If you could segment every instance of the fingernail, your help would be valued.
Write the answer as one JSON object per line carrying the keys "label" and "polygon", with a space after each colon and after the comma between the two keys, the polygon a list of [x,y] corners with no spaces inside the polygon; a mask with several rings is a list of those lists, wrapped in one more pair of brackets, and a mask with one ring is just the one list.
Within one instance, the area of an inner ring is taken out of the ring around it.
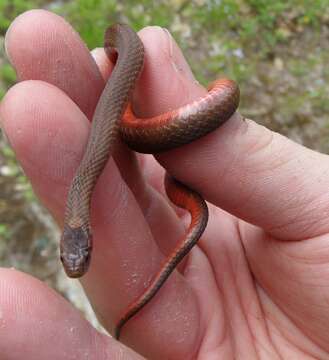
{"label": "fingernail", "polygon": [[189,80],[196,81],[194,76],[190,68],[175,40],[173,38],[167,28],[162,28],[163,32],[164,32],[168,42],[168,44],[167,48],[169,52],[169,57],[171,61],[171,63],[175,71],[182,76],[188,79]]}

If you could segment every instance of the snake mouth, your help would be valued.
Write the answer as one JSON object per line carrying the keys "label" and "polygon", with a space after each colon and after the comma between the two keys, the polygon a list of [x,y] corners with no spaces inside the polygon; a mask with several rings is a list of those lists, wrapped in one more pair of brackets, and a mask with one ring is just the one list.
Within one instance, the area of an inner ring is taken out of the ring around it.
{"label": "snake mouth", "polygon": [[65,271],[68,277],[73,278],[78,278],[83,276],[86,272],[86,270],[82,270],[79,268],[75,268],[77,269],[65,269]]}

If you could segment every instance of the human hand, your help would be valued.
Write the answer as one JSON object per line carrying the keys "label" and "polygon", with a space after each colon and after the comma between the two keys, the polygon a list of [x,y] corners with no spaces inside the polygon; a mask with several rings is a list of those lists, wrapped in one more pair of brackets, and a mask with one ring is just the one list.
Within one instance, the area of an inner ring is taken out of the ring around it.
{"label": "human hand", "polygon": [[[4,359],[47,359],[110,359],[121,356],[130,359],[140,358],[137,352],[151,359],[285,358],[327,358],[329,354],[328,310],[329,288],[327,217],[329,201],[327,193],[329,161],[327,156],[311,151],[236,114],[221,128],[189,145],[157,156],[157,160],[175,177],[201,193],[210,203],[210,220],[204,235],[182,266],[170,278],[154,299],[123,328],[121,340],[136,352],[93,329],[69,303],[41,282],[17,271],[2,269],[0,279],[0,352]],[[26,13],[16,19],[7,34],[6,49],[21,81],[8,92],[1,105],[0,111],[2,126],[38,196],[61,225],[68,186],[79,163],[88,137],[90,119],[111,67],[102,49],[93,51],[99,69],[77,35],[62,19],[48,12],[38,10]],[[103,326],[112,332],[114,321],[126,306],[141,293],[158,269],[165,254],[169,254],[184,232],[185,214],[177,216],[163,195],[162,179],[164,171],[151,156],[138,156],[138,161],[133,153],[121,146],[115,157],[116,163],[110,160],[98,182],[93,199],[94,248],[90,270],[81,280],[87,294]],[[204,94],[205,90],[196,83],[179,50],[166,30],[151,26],[139,32],[146,50],[145,67],[134,96],[134,110],[145,118],[179,106]]]}

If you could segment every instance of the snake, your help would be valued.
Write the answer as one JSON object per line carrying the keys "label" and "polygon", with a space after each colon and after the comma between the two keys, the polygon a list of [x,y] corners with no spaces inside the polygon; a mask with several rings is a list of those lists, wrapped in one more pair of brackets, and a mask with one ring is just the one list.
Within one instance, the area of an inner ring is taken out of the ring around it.
{"label": "snake", "polygon": [[[144,46],[136,32],[126,24],[114,24],[105,31],[104,49],[108,57],[115,65],[96,106],[92,120],[90,133],[84,154],[71,183],[67,197],[64,216],[64,224],[60,244],[60,257],[67,275],[73,278],[82,277],[87,271],[91,260],[92,246],[92,231],[90,219],[91,198],[98,179],[121,139],[131,150],[143,153],[156,154],[182,146],[210,133],[226,122],[238,109],[240,93],[238,85],[232,80],[224,78],[216,80],[210,85],[206,95],[192,102],[178,108],[150,118],[138,118],[134,113],[132,105],[132,95],[143,68],[144,58]],[[129,306],[124,309],[115,324],[114,337],[119,340],[123,326],[153,298],[177,266],[199,240],[205,229],[208,221],[208,208],[205,200],[200,194],[166,172],[165,179],[165,189],[168,197],[172,203],[188,211],[191,217],[191,221],[184,237],[167,257],[148,285],[138,297],[132,300]]]}

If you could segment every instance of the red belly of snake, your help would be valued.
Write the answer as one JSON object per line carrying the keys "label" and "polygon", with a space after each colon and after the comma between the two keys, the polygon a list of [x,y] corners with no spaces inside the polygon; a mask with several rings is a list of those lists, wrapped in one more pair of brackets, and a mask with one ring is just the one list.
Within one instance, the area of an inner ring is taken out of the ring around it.
{"label": "red belly of snake", "polygon": [[[104,47],[110,59],[117,60],[114,69],[105,87],[97,105],[92,122],[91,131],[85,153],[71,184],[67,199],[64,222],[64,227],[60,245],[61,257],[67,275],[71,277],[80,277],[88,270],[92,248],[92,232],[90,222],[90,206],[92,194],[97,181],[107,162],[112,155],[119,136],[131,149],[144,153],[156,153],[181,146],[205,135],[219,127],[233,115],[239,105],[239,89],[235,82],[225,79],[215,81],[207,94],[202,98],[180,108],[148,119],[136,119],[130,104],[131,96],[143,67],[144,51],[143,45],[136,33],[126,25],[116,24],[106,30]],[[200,238],[207,224],[208,212],[206,203],[200,195],[167,174],[165,178],[165,186],[168,197],[176,205],[190,212],[191,222],[186,235],[169,256],[144,292],[123,311],[115,326],[115,338],[119,338],[122,327],[153,298],[169,276]]]}

